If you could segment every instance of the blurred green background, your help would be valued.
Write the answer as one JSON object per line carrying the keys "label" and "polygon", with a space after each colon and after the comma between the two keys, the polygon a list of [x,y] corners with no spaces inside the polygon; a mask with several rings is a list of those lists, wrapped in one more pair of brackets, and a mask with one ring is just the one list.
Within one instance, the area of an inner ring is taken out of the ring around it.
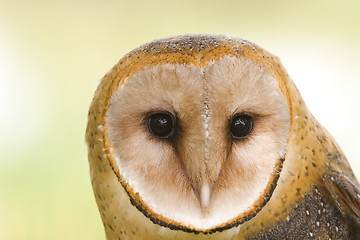
{"label": "blurred green background", "polygon": [[30,1],[20,0],[8,1],[0,0],[0,192],[0,239],[105,239],[103,229],[90,184],[84,135],[88,108],[94,91],[101,77],[127,52],[141,44],[157,38],[188,33],[213,33],[233,35],[252,41],[279,56],[300,90],[307,104],[314,115],[333,135],[342,147],[358,177],[360,176],[360,123],[359,105],[360,101],[359,45],[360,41],[360,1],[297,1],[281,0],[270,1],[262,0],[246,1],[214,0],[200,1],[189,0],[173,1],[70,0]]}

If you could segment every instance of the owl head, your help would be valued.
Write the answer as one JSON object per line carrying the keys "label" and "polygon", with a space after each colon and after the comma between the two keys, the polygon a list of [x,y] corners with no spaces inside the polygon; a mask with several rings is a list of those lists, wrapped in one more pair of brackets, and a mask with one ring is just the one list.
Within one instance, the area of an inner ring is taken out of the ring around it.
{"label": "owl head", "polygon": [[211,233],[228,229],[250,220],[268,203],[277,185],[283,164],[286,160],[291,136],[297,133],[291,130],[296,124],[294,120],[299,110],[294,108],[294,99],[300,99],[296,106],[301,105],[301,98],[277,58],[252,43],[231,37],[212,35],[186,35],[157,40],[141,46],[124,56],[102,80],[97,90],[89,112],[87,135],[92,181],[99,208],[103,209],[103,221],[122,207],[114,204],[121,196],[155,224],[187,232]]}

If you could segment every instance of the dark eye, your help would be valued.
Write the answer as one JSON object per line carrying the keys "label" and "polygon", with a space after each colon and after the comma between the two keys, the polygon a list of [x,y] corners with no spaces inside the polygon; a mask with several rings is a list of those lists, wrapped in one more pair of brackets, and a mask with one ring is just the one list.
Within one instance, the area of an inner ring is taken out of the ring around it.
{"label": "dark eye", "polygon": [[148,116],[147,122],[147,126],[150,133],[159,138],[167,138],[172,136],[174,132],[175,128],[175,117],[169,112],[166,111],[162,112],[157,112],[152,114]]}
{"label": "dark eye", "polygon": [[230,133],[233,138],[237,139],[241,139],[247,137],[251,132],[253,128],[254,124],[254,122],[253,117],[245,113],[237,113],[239,114],[235,114],[230,121]]}

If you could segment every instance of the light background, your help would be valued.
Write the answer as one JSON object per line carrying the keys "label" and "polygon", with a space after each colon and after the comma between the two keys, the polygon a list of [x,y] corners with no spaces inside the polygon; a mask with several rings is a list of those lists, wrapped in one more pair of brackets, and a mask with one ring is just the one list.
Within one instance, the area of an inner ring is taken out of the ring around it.
{"label": "light background", "polygon": [[188,0],[176,1],[65,0],[51,1],[0,0],[0,239],[105,239],[103,229],[90,184],[84,135],[88,108],[99,79],[126,53],[139,45],[157,38],[188,33],[209,33],[226,34],[244,38],[258,44],[281,58],[284,65],[300,90],[308,106],[314,115],[334,136],[347,156],[356,174],[360,177],[360,123],[360,76],[359,72],[360,58],[360,1],[297,1],[285,0],[268,1],[264,0],[244,1],[219,0],[195,1]]}

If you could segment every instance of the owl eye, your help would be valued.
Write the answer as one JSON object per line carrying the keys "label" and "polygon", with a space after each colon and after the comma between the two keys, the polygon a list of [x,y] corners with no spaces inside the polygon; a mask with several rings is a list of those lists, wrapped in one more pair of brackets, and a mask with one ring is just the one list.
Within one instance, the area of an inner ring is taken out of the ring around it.
{"label": "owl eye", "polygon": [[230,121],[230,133],[233,138],[237,139],[241,139],[246,137],[251,133],[253,129],[254,121],[252,116],[245,113],[237,113],[239,114],[235,114]]}
{"label": "owl eye", "polygon": [[174,132],[175,128],[175,117],[170,112],[164,111],[163,112],[159,112],[153,113],[148,116],[147,123],[147,127],[150,133],[156,137],[161,138],[168,138],[172,136]]}

